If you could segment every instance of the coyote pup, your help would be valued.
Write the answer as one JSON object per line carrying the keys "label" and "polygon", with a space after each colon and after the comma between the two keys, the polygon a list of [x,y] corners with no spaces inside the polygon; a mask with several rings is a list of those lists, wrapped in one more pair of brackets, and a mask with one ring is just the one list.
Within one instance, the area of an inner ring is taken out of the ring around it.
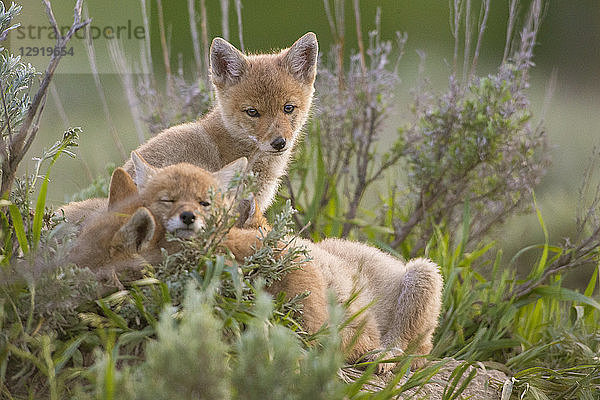
{"label": "coyote pup", "polygon": [[[280,177],[285,174],[296,142],[307,119],[313,96],[318,50],[318,44],[314,33],[306,33],[289,48],[273,54],[244,55],[222,38],[214,38],[210,49],[211,77],[216,92],[216,104],[208,114],[198,121],[174,126],[162,132],[136,150],[151,166],[160,167],[183,162],[191,163],[209,171],[215,171],[243,156],[249,160],[249,169],[258,174],[257,204],[261,211],[266,210],[273,200],[277,190]],[[130,159],[123,167],[135,178],[135,167]]]}
{"label": "coyote pup", "polygon": [[[300,38],[289,48],[273,54],[244,55],[228,42],[220,38],[214,38],[210,49],[211,79],[215,89],[216,103],[210,112],[198,121],[176,125],[161,132],[136,150],[149,164],[158,168],[179,163],[189,163],[213,172],[242,157],[247,157],[249,169],[258,175],[256,196],[256,203],[262,212],[273,202],[281,177],[285,174],[301,130],[307,120],[313,97],[318,51],[318,43],[314,33],[310,32]],[[84,201],[70,203],[62,207],[66,220],[75,223],[83,222],[92,212],[105,210],[107,199],[89,199]],[[133,162],[130,158],[122,167],[138,182]]]}
{"label": "coyote pup", "polygon": [[247,160],[242,158],[233,162],[216,172],[211,173],[189,164],[179,164],[166,167],[159,170],[152,168],[133,152],[132,157],[138,167],[138,177],[144,180],[144,185],[137,188],[130,176],[121,168],[117,168],[112,175],[107,210],[92,216],[82,229],[71,252],[70,261],[82,267],[87,267],[94,271],[109,271],[117,273],[139,271],[141,267],[147,263],[156,263],[162,260],[161,248],[172,249],[173,245],[165,240],[165,231],[183,237],[189,237],[204,225],[203,210],[211,206],[209,198],[209,190],[219,191],[214,200],[220,205],[229,204],[232,199],[225,195],[231,179],[246,168]]}

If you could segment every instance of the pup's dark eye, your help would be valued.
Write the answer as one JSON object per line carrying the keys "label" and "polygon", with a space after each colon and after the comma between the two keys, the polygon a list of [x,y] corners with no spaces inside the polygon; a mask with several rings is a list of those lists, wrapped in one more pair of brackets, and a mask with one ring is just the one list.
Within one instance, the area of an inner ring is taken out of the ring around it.
{"label": "pup's dark eye", "polygon": [[206,207],[210,206],[211,203],[206,201],[199,201],[199,204],[204,207]]}
{"label": "pup's dark eye", "polygon": [[260,115],[258,111],[254,108],[249,108],[244,111],[251,117],[259,117]]}
{"label": "pup's dark eye", "polygon": [[285,104],[287,105],[284,105],[283,109],[286,114],[289,114],[293,112],[296,107],[295,106],[290,104]]}

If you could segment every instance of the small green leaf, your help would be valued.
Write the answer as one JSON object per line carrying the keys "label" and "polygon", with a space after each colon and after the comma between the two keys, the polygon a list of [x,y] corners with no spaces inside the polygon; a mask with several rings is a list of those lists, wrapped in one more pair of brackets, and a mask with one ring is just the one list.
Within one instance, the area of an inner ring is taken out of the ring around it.
{"label": "small green leaf", "polygon": [[590,297],[592,296],[595,288],[599,271],[599,266],[597,266],[594,271],[592,275],[584,293],[585,296]]}

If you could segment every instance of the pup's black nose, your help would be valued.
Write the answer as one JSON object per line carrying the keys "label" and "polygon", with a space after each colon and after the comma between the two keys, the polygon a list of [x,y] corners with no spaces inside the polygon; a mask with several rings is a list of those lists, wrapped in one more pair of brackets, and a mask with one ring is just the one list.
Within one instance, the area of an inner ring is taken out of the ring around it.
{"label": "pup's black nose", "polygon": [[278,151],[283,149],[286,145],[286,140],[282,137],[278,137],[275,139],[270,143],[273,148]]}
{"label": "pup's black nose", "polygon": [[185,211],[180,214],[180,218],[185,225],[190,225],[193,223],[194,223],[196,217],[195,216],[193,212],[187,211]]}

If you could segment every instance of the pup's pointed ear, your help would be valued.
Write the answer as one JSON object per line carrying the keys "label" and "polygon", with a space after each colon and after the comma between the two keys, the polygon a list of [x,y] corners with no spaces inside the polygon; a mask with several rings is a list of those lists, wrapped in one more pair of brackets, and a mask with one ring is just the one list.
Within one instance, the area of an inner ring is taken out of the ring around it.
{"label": "pup's pointed ear", "polygon": [[318,54],[318,43],[315,33],[309,32],[297,40],[287,51],[283,59],[284,62],[291,74],[301,81],[311,84],[314,80],[316,75],[317,60]]}
{"label": "pup's pointed ear", "polygon": [[129,253],[138,253],[145,248],[146,248],[153,238],[156,230],[156,223],[154,218],[148,209],[140,206],[125,224],[114,234],[111,244],[120,248]]}
{"label": "pup's pointed ear", "polygon": [[238,50],[228,42],[221,38],[216,37],[212,42],[210,50],[210,59],[211,79],[216,86],[223,86],[227,84],[237,83],[246,70],[247,66],[247,61],[245,56]]}
{"label": "pup's pointed ear", "polygon": [[231,181],[237,173],[243,173],[246,169],[248,162],[244,156],[228,164],[220,170],[212,174],[217,180],[219,185],[219,189],[224,193],[228,191]]}
{"label": "pup's pointed ear", "polygon": [[157,169],[153,167],[145,161],[139,153],[134,150],[131,154],[131,158],[134,165],[135,175],[135,183],[139,189],[142,189],[151,177],[155,174]]}
{"label": "pup's pointed ear", "polygon": [[113,209],[115,205],[129,198],[138,194],[138,190],[132,178],[124,169],[119,167],[113,173],[111,178],[109,190],[108,207],[109,210]]}

